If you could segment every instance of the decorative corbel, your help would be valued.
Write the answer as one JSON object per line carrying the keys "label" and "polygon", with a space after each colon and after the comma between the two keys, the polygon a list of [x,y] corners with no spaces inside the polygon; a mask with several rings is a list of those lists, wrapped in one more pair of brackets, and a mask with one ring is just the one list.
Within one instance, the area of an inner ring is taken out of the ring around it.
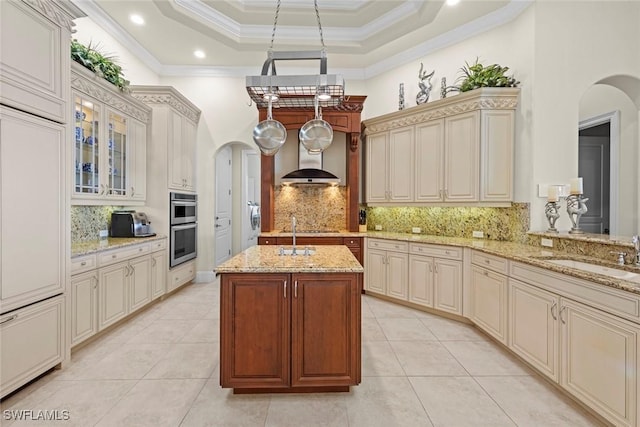
{"label": "decorative corbel", "polygon": [[352,152],[356,152],[358,150],[358,146],[360,138],[360,133],[352,133],[350,134],[351,138],[350,145],[350,149]]}

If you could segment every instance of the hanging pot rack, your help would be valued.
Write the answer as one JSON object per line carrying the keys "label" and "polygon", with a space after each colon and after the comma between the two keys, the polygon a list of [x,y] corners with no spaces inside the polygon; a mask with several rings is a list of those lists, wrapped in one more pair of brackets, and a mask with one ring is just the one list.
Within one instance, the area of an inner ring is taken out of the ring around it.
{"label": "hanging pot rack", "polygon": [[[322,107],[338,106],[344,101],[344,81],[341,75],[327,74],[327,59],[317,0],[314,3],[322,49],[310,51],[274,51],[273,46],[280,6],[280,0],[277,0],[276,10],[270,47],[267,53],[267,60],[264,62],[260,76],[246,76],[246,88],[249,95],[259,108],[266,108],[270,99],[273,103],[275,108],[314,108],[316,96]],[[276,75],[276,61],[293,61],[296,60],[320,60],[320,73],[312,75]]]}

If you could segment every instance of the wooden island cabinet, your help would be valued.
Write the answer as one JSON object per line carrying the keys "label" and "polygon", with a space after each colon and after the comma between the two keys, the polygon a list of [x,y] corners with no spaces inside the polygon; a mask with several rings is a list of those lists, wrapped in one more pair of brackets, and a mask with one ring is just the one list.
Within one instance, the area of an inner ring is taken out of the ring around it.
{"label": "wooden island cabinet", "polygon": [[216,271],[221,274],[220,353],[220,383],[223,388],[233,388],[235,393],[286,392],[348,391],[350,386],[359,384],[361,377],[361,321],[360,302],[362,283],[362,267],[346,246],[318,246],[312,255],[280,255],[277,247],[267,245],[252,247],[218,267]]}

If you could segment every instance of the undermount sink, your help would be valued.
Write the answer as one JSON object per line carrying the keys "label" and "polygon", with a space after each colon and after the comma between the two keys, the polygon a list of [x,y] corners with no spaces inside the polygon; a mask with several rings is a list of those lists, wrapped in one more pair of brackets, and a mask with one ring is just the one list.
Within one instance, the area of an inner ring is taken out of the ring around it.
{"label": "undermount sink", "polygon": [[640,274],[620,269],[612,268],[594,264],[567,259],[552,259],[547,261],[554,264],[585,271],[603,275],[618,279],[634,282],[640,284]]}
{"label": "undermount sink", "polygon": [[[296,251],[295,255],[302,256],[307,256],[312,255],[316,253],[315,247],[296,246],[295,251],[296,249]],[[293,247],[280,247],[279,250],[279,255],[294,255],[293,251]]]}

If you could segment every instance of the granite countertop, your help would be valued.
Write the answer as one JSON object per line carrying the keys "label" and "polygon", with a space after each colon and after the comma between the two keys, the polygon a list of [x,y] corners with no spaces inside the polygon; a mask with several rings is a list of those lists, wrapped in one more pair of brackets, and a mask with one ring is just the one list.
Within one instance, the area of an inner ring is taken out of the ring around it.
{"label": "granite countertop", "polygon": [[640,294],[640,284],[603,275],[589,272],[555,264],[548,261],[555,259],[567,259],[605,266],[610,268],[624,270],[640,274],[640,268],[629,265],[620,266],[612,262],[603,261],[598,258],[576,255],[541,247],[511,242],[454,237],[436,236],[403,233],[381,232],[369,232],[365,235],[370,238],[375,238],[422,243],[466,247],[508,259],[553,271],[630,292]]}
{"label": "granite countertop", "polygon": [[158,240],[166,239],[166,235],[157,235],[152,237],[115,238],[111,237],[101,240],[96,240],[71,243],[71,258],[75,257],[123,247]]}
{"label": "granite countertop", "polygon": [[272,273],[295,272],[331,273],[346,272],[363,273],[364,269],[346,246],[338,245],[320,245],[313,247],[316,252],[308,256],[302,255],[304,247],[298,247],[301,255],[279,255],[280,246],[266,245],[255,245],[236,255],[219,266],[215,269],[215,273]]}

